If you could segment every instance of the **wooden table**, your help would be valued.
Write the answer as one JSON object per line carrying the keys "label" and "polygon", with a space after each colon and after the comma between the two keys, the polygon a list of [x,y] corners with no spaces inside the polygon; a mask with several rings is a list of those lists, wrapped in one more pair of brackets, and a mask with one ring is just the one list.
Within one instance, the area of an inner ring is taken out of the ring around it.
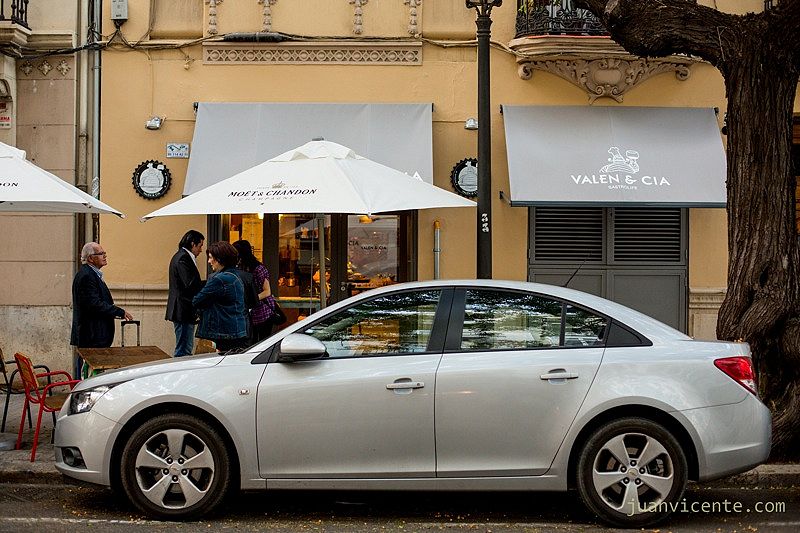
{"label": "wooden table", "polygon": [[127,346],[125,347],[93,348],[77,348],[78,355],[81,359],[81,374],[84,378],[106,370],[119,368],[166,359],[172,357],[157,346]]}

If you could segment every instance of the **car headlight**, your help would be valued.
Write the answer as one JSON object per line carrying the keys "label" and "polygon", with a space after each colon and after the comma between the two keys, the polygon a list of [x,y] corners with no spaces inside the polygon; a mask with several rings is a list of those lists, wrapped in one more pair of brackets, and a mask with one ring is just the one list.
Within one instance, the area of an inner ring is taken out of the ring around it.
{"label": "car headlight", "polygon": [[72,415],[90,411],[95,404],[104,394],[117,385],[118,384],[108,384],[77,392],[73,392],[70,397],[70,402],[68,414]]}

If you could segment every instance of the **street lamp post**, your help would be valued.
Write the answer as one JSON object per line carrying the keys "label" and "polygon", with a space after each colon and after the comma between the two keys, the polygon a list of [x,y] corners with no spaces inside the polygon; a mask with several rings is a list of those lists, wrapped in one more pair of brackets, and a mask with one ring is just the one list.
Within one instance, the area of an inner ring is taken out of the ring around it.
{"label": "street lamp post", "polygon": [[501,5],[503,0],[466,0],[466,7],[476,9],[477,13],[478,81],[478,181],[477,224],[477,279],[492,279],[491,194],[491,121],[490,98],[490,61],[491,9]]}

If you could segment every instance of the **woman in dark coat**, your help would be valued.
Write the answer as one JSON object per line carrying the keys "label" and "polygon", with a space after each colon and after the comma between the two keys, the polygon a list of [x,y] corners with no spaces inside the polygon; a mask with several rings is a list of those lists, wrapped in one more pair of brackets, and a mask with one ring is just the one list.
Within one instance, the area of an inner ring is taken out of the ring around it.
{"label": "woman in dark coat", "polygon": [[271,293],[269,270],[254,256],[251,244],[246,240],[240,240],[233,243],[239,255],[239,269],[251,274],[258,293],[258,303],[250,311],[249,315],[252,328],[252,342],[258,342],[270,336],[272,331],[272,324],[270,320],[274,313],[274,299]]}
{"label": "woman in dark coat", "polygon": [[245,320],[244,288],[241,280],[235,273],[235,268],[238,261],[238,252],[229,242],[215,242],[208,246],[207,252],[209,264],[214,272],[209,278],[204,287],[192,300],[193,306],[201,313],[197,336],[214,341],[219,352],[247,346],[247,326]]}

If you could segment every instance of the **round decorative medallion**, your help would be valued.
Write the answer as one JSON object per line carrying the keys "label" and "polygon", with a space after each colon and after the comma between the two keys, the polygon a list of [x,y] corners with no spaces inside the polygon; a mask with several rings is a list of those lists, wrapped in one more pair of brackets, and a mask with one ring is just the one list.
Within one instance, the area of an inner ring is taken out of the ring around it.
{"label": "round decorative medallion", "polygon": [[164,163],[154,160],[147,160],[139,165],[134,171],[132,179],[134,189],[140,196],[146,199],[156,199],[164,196],[169,189],[171,184],[171,176],[169,170]]}
{"label": "round decorative medallion", "polygon": [[457,163],[453,168],[451,174],[451,180],[454,190],[459,194],[465,197],[476,197],[478,188],[477,159],[473,158],[465,158]]}

